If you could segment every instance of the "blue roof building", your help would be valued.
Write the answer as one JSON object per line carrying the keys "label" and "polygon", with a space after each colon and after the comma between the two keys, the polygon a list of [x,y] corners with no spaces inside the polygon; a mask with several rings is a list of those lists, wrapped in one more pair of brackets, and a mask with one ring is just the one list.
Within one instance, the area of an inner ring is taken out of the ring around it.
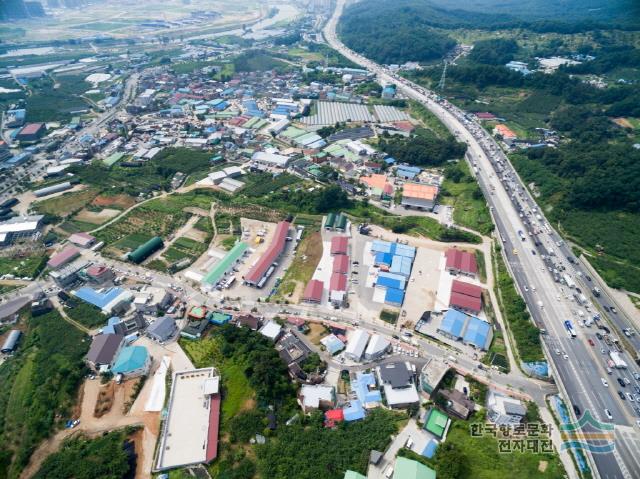
{"label": "blue roof building", "polygon": [[396,175],[402,178],[411,180],[415,178],[422,171],[419,167],[404,165],[399,165],[396,170]]}
{"label": "blue roof building", "polygon": [[463,338],[464,342],[482,350],[487,350],[491,344],[492,336],[492,326],[487,322],[475,317],[470,317]]}
{"label": "blue roof building", "polygon": [[382,402],[381,392],[377,389],[371,389],[372,387],[376,387],[376,382],[375,377],[372,373],[357,372],[356,377],[351,383],[351,390],[355,393],[358,400],[361,405],[370,406],[374,406],[378,403]]}
{"label": "blue roof building", "polygon": [[404,256],[394,255],[392,259],[391,265],[389,271],[392,273],[399,274],[408,278],[410,275],[412,267],[412,259]]}
{"label": "blue roof building", "polygon": [[247,115],[254,117],[260,117],[260,118],[264,117],[264,114],[258,107],[256,100],[252,99],[248,99],[243,101],[243,107]]}
{"label": "blue roof building", "polygon": [[128,378],[140,376],[148,373],[151,362],[147,349],[143,346],[127,346],[122,349],[116,358],[112,371],[115,374],[121,374]]}
{"label": "blue roof building", "polygon": [[387,288],[385,296],[385,303],[397,306],[401,306],[404,300],[405,291],[399,289],[391,288]]}
{"label": "blue roof building", "polygon": [[389,253],[380,252],[375,254],[374,265],[379,266],[379,265],[383,265],[390,266],[392,262],[393,256]]}
{"label": "blue roof building", "polygon": [[372,243],[371,251],[375,253],[391,253],[391,243],[386,241],[380,240],[374,240]]}
{"label": "blue roof building", "polygon": [[392,243],[391,250],[392,254],[409,258],[414,259],[416,254],[416,249],[414,246],[406,245],[398,243]]}
{"label": "blue roof building", "polygon": [[383,160],[387,165],[391,165],[396,163],[398,161],[392,157],[388,157]]}
{"label": "blue roof building", "polygon": [[461,340],[466,344],[482,350],[487,350],[491,343],[493,336],[493,330],[491,324],[483,320],[473,316],[468,315],[456,309],[449,309],[444,316],[440,325],[437,331],[442,334],[454,340]]}
{"label": "blue roof building", "polygon": [[461,340],[464,327],[467,319],[467,315],[455,309],[449,309],[443,318],[440,327],[437,331],[456,340]]}
{"label": "blue roof building", "polygon": [[343,413],[344,421],[349,422],[364,419],[365,415],[365,412],[362,406],[358,400],[353,400],[348,408],[343,408]]}
{"label": "blue roof building", "polygon": [[89,287],[84,287],[72,292],[74,296],[84,301],[97,307],[107,314],[111,314],[111,312],[125,302],[129,302],[133,299],[133,295],[129,291],[116,287],[100,290],[95,290]]}
{"label": "blue roof building", "polygon": [[115,325],[120,323],[121,319],[117,316],[113,316],[108,319],[107,324],[102,330],[102,334],[116,334],[115,328],[114,327]]}
{"label": "blue roof building", "polygon": [[406,281],[405,277],[397,274],[384,272],[379,272],[376,281],[376,286],[388,288],[393,288],[401,290],[405,290]]}
{"label": "blue roof building", "polygon": [[345,348],[345,344],[336,336],[333,334],[331,334],[321,339],[321,342],[325,347],[330,354],[334,355],[340,351]]}

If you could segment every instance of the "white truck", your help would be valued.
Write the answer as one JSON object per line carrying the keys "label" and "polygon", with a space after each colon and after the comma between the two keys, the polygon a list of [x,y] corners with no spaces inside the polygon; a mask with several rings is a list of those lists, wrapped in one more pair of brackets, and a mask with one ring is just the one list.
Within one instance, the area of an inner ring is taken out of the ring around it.
{"label": "white truck", "polygon": [[573,279],[569,274],[565,273],[564,272],[563,277],[564,281],[567,286],[572,289],[575,288],[576,285],[574,280]]}
{"label": "white truck", "polygon": [[619,352],[613,351],[609,351],[609,355],[614,364],[616,368],[621,369],[625,369],[627,368],[627,364],[621,357]]}

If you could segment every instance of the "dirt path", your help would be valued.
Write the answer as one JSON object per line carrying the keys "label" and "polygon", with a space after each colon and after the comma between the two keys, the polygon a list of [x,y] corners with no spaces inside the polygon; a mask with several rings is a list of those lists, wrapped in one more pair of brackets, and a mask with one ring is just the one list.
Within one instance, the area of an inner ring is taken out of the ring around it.
{"label": "dirt path", "polygon": [[78,322],[72,319],[67,315],[59,301],[57,297],[52,296],[50,299],[55,308],[59,312],[63,319],[87,334],[91,334],[91,330]]}

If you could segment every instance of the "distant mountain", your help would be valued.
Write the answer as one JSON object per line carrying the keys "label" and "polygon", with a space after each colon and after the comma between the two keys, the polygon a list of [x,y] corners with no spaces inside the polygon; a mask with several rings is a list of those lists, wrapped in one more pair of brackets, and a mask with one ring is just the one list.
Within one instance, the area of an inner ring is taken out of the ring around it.
{"label": "distant mountain", "polygon": [[45,12],[41,3],[37,1],[11,0],[0,1],[0,20],[23,19],[23,18],[40,17],[45,16]]}

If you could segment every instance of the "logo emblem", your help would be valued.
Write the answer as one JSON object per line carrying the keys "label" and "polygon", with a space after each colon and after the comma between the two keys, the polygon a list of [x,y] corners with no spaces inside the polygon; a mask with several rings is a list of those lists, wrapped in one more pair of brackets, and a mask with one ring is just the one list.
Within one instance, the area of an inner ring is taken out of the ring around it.
{"label": "logo emblem", "polygon": [[595,454],[612,452],[615,446],[614,441],[614,424],[601,422],[594,417],[587,409],[578,421],[561,425],[559,429],[561,434],[562,444],[561,449],[581,449]]}

